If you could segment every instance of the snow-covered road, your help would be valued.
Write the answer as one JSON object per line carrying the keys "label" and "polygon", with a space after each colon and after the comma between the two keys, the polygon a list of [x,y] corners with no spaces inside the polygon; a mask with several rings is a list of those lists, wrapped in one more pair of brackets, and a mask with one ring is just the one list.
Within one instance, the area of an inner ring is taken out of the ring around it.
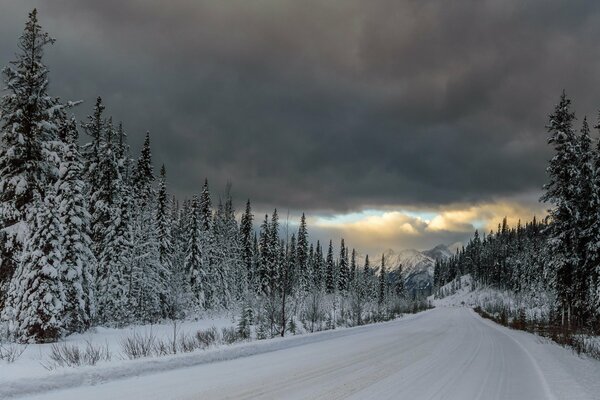
{"label": "snow-covered road", "polygon": [[509,330],[482,319],[469,309],[459,307],[434,309],[403,320],[382,324],[338,331],[307,343],[289,341],[290,345],[278,350],[238,358],[112,381],[106,383],[40,394],[32,399],[239,399],[484,399],[600,399],[600,362],[578,357],[566,350],[528,334]]}

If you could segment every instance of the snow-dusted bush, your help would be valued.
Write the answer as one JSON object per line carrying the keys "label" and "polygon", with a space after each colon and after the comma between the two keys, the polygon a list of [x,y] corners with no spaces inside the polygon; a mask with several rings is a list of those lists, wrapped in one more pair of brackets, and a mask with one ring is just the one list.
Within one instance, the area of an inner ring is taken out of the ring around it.
{"label": "snow-dusted bush", "polygon": [[192,335],[188,334],[181,334],[178,339],[178,345],[179,351],[184,352],[191,352],[201,347],[199,343]]}
{"label": "snow-dusted bush", "polygon": [[20,345],[12,343],[0,343],[0,360],[4,360],[8,363],[12,363],[16,361],[23,353],[26,349],[28,345]]}
{"label": "snow-dusted bush", "polygon": [[218,338],[218,330],[214,327],[204,330],[198,330],[196,333],[196,338],[201,348],[206,348],[216,343]]}
{"label": "snow-dusted bush", "polygon": [[60,367],[72,367],[84,365],[92,366],[102,361],[109,361],[112,359],[112,355],[107,345],[96,346],[90,341],[86,341],[86,345],[85,348],[81,348],[77,345],[73,345],[65,343],[58,343],[52,344],[48,362],[43,363],[44,367],[50,370]]}
{"label": "snow-dusted bush", "polygon": [[134,359],[151,356],[156,346],[156,336],[151,332],[143,334],[134,331],[133,335],[126,337],[121,340],[121,348],[124,355],[130,359]]}
{"label": "snow-dusted bush", "polygon": [[154,354],[159,357],[173,354],[177,351],[176,344],[174,345],[172,340],[167,340],[158,339],[155,341],[154,348]]}
{"label": "snow-dusted bush", "polygon": [[234,343],[240,339],[239,335],[234,327],[223,327],[222,330],[222,340],[224,344],[230,344]]}
{"label": "snow-dusted bush", "polygon": [[306,330],[312,332],[318,331],[322,329],[322,323],[326,316],[326,311],[323,305],[323,295],[321,291],[315,290],[310,293],[307,299],[306,303],[301,315],[301,320]]}

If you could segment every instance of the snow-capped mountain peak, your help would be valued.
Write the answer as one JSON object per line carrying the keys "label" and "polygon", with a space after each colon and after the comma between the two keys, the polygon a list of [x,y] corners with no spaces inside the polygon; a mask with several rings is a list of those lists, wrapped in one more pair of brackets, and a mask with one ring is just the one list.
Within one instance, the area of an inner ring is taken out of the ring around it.
{"label": "snow-capped mountain peak", "polygon": [[434,268],[436,259],[444,259],[450,257],[452,254],[451,250],[445,245],[441,244],[429,250],[421,251],[414,249],[408,249],[397,251],[390,249],[384,252],[387,270],[391,272],[397,271],[400,265],[402,266],[402,275],[405,281],[405,287],[410,293],[414,290],[427,290],[433,286],[433,280]]}

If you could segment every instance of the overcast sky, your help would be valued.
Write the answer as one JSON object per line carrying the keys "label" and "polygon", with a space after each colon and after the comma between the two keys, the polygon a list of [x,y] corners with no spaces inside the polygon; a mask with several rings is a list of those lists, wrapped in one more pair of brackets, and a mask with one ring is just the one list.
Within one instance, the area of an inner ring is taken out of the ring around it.
{"label": "overcast sky", "polygon": [[46,53],[51,73],[51,93],[65,99],[85,101],[76,112],[80,119],[90,112],[96,96],[103,96],[110,114],[123,121],[136,154],[146,130],[150,130],[155,164],[166,163],[171,191],[182,197],[198,192],[206,176],[216,194],[231,180],[239,209],[248,197],[259,214],[276,208],[295,219],[302,210],[308,214],[313,238],[345,236],[351,245],[373,253],[388,248],[421,248],[464,240],[476,228],[488,229],[506,214],[513,220],[542,214],[544,207],[536,203],[545,177],[545,164],[550,155],[544,125],[563,88],[573,98],[579,121],[586,114],[595,119],[600,102],[600,1],[505,0],[438,1],[332,0],[323,1],[248,0],[105,0],[101,1],[57,0],[48,1],[0,0],[0,61],[4,65],[14,58],[16,43],[29,10],[38,7],[41,24],[58,40]]}

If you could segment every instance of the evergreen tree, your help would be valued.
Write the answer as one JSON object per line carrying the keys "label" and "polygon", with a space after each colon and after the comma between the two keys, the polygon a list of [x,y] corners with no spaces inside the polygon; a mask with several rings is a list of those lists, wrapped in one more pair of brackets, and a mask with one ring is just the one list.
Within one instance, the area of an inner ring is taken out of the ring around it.
{"label": "evergreen tree", "polygon": [[379,283],[378,299],[378,303],[380,306],[384,304],[385,300],[386,290],[386,274],[385,261],[385,257],[386,256],[382,255],[381,266],[380,270]]}
{"label": "evergreen tree", "polygon": [[269,295],[271,284],[270,286],[269,264],[272,257],[272,250],[270,240],[270,225],[268,215],[265,215],[264,221],[261,225],[259,239],[259,252],[258,269],[259,287],[264,295]]}
{"label": "evergreen tree", "polygon": [[189,211],[187,230],[187,245],[185,255],[184,268],[188,275],[189,285],[197,305],[204,307],[205,295],[207,280],[206,272],[203,263],[201,243],[201,239],[200,206],[198,197],[194,195]]}
{"label": "evergreen tree", "polygon": [[56,184],[56,204],[58,212],[57,217],[61,227],[61,253],[59,274],[63,284],[65,298],[64,309],[65,316],[64,327],[67,332],[82,332],[90,326],[95,315],[95,302],[92,272],[90,268],[94,263],[94,257],[91,251],[91,240],[89,236],[89,217],[85,195],[85,184],[83,180],[83,165],[77,142],[78,134],[75,120],[64,121],[64,139],[65,143],[61,157],[58,180]]}
{"label": "evergreen tree", "polygon": [[326,262],[325,281],[325,288],[327,293],[333,293],[335,290],[335,279],[334,266],[333,251],[332,242],[330,239]]}
{"label": "evergreen tree", "polygon": [[351,283],[352,282],[356,279],[357,270],[356,257],[356,251],[353,247],[350,262],[350,275],[349,279]]}
{"label": "evergreen tree", "polygon": [[584,118],[581,133],[578,138],[578,159],[577,163],[578,177],[578,192],[575,199],[577,208],[575,214],[577,220],[573,222],[577,228],[577,246],[575,250],[578,255],[578,262],[574,271],[573,304],[577,317],[581,319],[589,312],[593,312],[591,293],[590,289],[593,284],[593,276],[595,271],[594,256],[588,252],[589,243],[595,241],[591,228],[594,224],[595,211],[592,207],[594,200],[594,174],[592,146],[587,118]]}
{"label": "evergreen tree", "polygon": [[159,245],[157,237],[155,213],[153,206],[156,200],[156,193],[153,186],[155,179],[152,164],[149,133],[147,133],[136,167],[133,183],[135,208],[133,230],[133,249],[134,253],[133,266],[131,273],[130,301],[132,302],[132,310],[137,319],[144,322],[154,322],[162,315],[163,310],[160,303],[160,299],[166,291],[166,283],[164,279],[166,273],[159,260]]}
{"label": "evergreen tree", "polygon": [[255,272],[253,244],[253,215],[249,198],[246,203],[245,211],[241,218],[240,225],[240,238],[242,249],[242,253],[243,263],[246,269],[246,277],[247,287],[249,288],[253,287],[255,278]]}
{"label": "evergreen tree", "polygon": [[56,118],[61,115],[63,107],[57,99],[48,95],[48,70],[43,61],[44,47],[55,42],[39,25],[35,8],[30,14],[18,43],[19,51],[10,65],[3,69],[4,81],[7,92],[0,100],[0,233],[0,256],[0,308],[3,302],[3,293],[15,270],[28,231],[26,222],[30,208],[35,207],[35,198],[43,199],[47,186],[55,181],[57,173],[57,156],[54,144],[58,139]]}
{"label": "evergreen tree", "polygon": [[212,203],[207,178],[205,180],[202,191],[200,196],[199,203],[200,240],[202,253],[202,260],[204,267],[207,283],[204,290],[205,300],[205,306],[212,306],[216,301],[213,297],[213,291],[212,282],[215,273],[214,258],[214,250],[215,241],[213,227],[213,216]]}
{"label": "evergreen tree", "polygon": [[[596,314],[600,314],[600,139],[596,141],[596,146],[592,163],[592,170],[593,188],[591,200],[589,206],[591,210],[589,216],[590,222],[587,228],[586,236],[591,239],[587,244],[587,260],[590,265],[596,265],[590,276],[591,306],[595,308]],[[598,121],[595,127],[600,133],[600,114],[599,112]]]}
{"label": "evergreen tree", "polygon": [[[158,242],[158,252],[160,268],[159,271],[159,278],[163,285],[170,281],[169,275],[173,272],[173,254],[174,250],[173,248],[171,211],[169,209],[170,203],[167,192],[166,185],[166,169],[163,163],[160,171],[159,188],[158,187],[156,214],[156,235]],[[168,295],[166,286],[160,295],[160,300],[163,310],[163,315],[165,316],[169,313],[166,308]]]}
{"label": "evergreen tree", "polygon": [[98,186],[94,188],[91,199],[95,206],[91,207],[94,213],[91,217],[91,230],[93,241],[92,248],[97,260],[94,277],[95,291],[100,294],[98,301],[98,310],[100,322],[110,322],[111,311],[105,302],[110,297],[105,295],[108,291],[109,281],[123,268],[116,260],[122,255],[115,253],[114,241],[120,216],[119,197],[119,190],[121,186],[118,163],[115,150],[115,131],[110,119],[102,124],[101,139],[98,164],[94,167],[94,174],[97,180]]}
{"label": "evergreen tree", "polygon": [[348,288],[350,271],[349,273],[348,261],[347,250],[344,240],[345,239],[341,238],[340,253],[338,275],[338,288],[341,293],[345,293]]}
{"label": "evergreen tree", "polygon": [[243,263],[243,250],[240,243],[239,230],[235,216],[235,212],[230,191],[230,185],[228,185],[226,191],[224,203],[220,202],[217,212],[214,219],[213,230],[214,245],[213,252],[213,262],[214,266],[212,269],[213,286],[216,290],[215,295],[217,305],[227,308],[235,301],[242,300],[246,287],[246,274],[245,267]]}
{"label": "evergreen tree", "polygon": [[324,276],[325,274],[325,265],[322,247],[319,240],[317,243],[315,253],[314,269],[313,274],[314,287],[319,291],[323,290],[325,282]]}
{"label": "evergreen tree", "polygon": [[297,261],[295,267],[295,274],[297,278],[299,290],[303,292],[308,291],[309,287],[308,258],[308,235],[305,215],[303,212],[300,222],[297,239]]}
{"label": "evergreen tree", "polygon": [[371,284],[372,274],[373,276],[372,270],[370,266],[370,263],[368,253],[365,257],[365,261],[363,269],[364,288],[366,295],[366,297],[371,298],[373,294],[373,289]]}
{"label": "evergreen tree", "polygon": [[275,209],[271,217],[271,223],[269,229],[269,237],[270,257],[267,264],[267,273],[269,278],[270,294],[273,295],[277,293],[280,287],[280,264],[283,260],[282,253],[284,249],[280,242],[279,233],[279,219],[277,209]]}
{"label": "evergreen tree", "polygon": [[[99,321],[120,326],[132,320],[130,311],[133,267],[135,257],[133,248],[134,218],[133,212],[134,208],[133,190],[130,180],[130,163],[126,136],[123,130],[122,124],[119,124],[116,141],[116,149],[117,173],[113,184],[116,195],[115,202],[111,208],[111,219],[105,232],[103,249],[110,249],[106,252],[101,251],[101,257],[108,273],[104,291],[97,299]],[[111,150],[115,147],[111,144]]]}
{"label": "evergreen tree", "polygon": [[157,201],[156,220],[157,232],[157,236],[159,244],[159,255],[161,265],[167,270],[171,270],[172,266],[172,261],[173,247],[171,231],[171,222],[172,215],[169,209],[169,201],[166,186],[166,169],[164,165],[161,168]]}
{"label": "evergreen tree", "polygon": [[36,195],[37,208],[32,208],[29,213],[29,225],[31,229],[31,234],[25,243],[23,256],[11,282],[6,305],[2,314],[2,319],[9,322],[9,329],[13,338],[21,342],[32,342],[41,343],[55,341],[63,335],[67,321],[65,310],[66,299],[61,276],[62,249],[60,244],[62,231],[57,211],[56,199],[53,192],[48,191],[44,202]]}
{"label": "evergreen tree", "polygon": [[[91,138],[91,142],[85,145],[83,149],[83,154],[85,158],[85,164],[84,168],[88,191],[87,197],[88,201],[89,213],[91,217],[91,227],[92,251],[97,259],[101,258],[100,252],[104,246],[104,234],[109,222],[112,218],[108,205],[113,200],[110,194],[112,191],[112,185],[109,179],[111,174],[105,170],[104,178],[100,166],[103,160],[104,135],[106,123],[103,113],[105,108],[100,97],[98,97],[92,115],[88,116],[88,122],[82,124],[83,129]],[[111,160],[109,156],[105,166],[108,166]],[[109,193],[105,192],[108,185]]]}
{"label": "evergreen tree", "polygon": [[550,224],[548,228],[549,232],[548,251],[550,262],[549,266],[552,276],[552,283],[557,295],[560,308],[563,314],[563,323],[569,322],[574,298],[573,287],[573,272],[580,260],[576,252],[579,229],[576,225],[577,219],[575,215],[578,191],[578,172],[577,168],[578,152],[577,139],[572,126],[575,117],[570,108],[572,103],[563,92],[559,102],[550,118],[548,128],[549,136],[548,143],[554,147],[555,153],[548,167],[549,182],[544,185],[545,192],[541,200],[555,206],[549,210]]}

